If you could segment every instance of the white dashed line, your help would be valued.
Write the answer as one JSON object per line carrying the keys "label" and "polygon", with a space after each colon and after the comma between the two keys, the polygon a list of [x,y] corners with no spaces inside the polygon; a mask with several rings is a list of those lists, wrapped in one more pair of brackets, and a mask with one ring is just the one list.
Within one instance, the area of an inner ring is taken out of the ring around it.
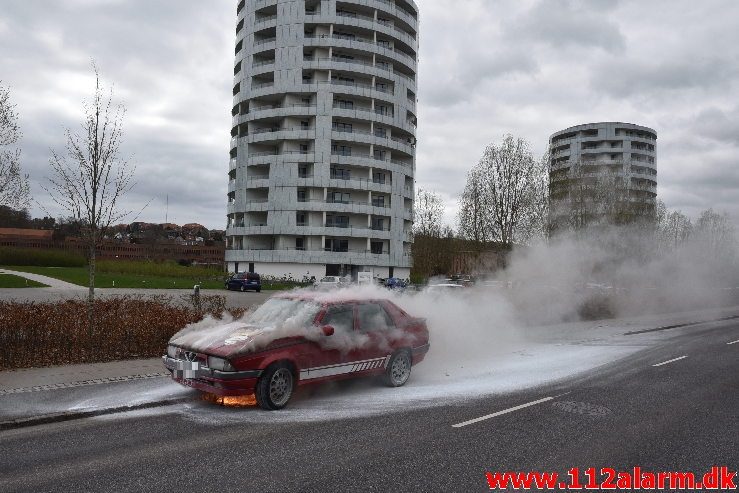
{"label": "white dashed line", "polygon": [[681,360],[687,358],[687,355],[686,355],[666,361],[652,365],[654,367],[658,367],[664,365]]}
{"label": "white dashed line", "polygon": [[472,424],[495,417],[522,409],[539,404],[553,400],[556,396],[554,397],[547,397],[542,399],[517,406],[504,410],[473,419],[460,423],[452,425],[452,427],[457,428],[463,427]]}
{"label": "white dashed line", "polygon": [[738,343],[739,343],[739,340],[734,340],[736,341],[728,342],[727,345],[732,345]]}

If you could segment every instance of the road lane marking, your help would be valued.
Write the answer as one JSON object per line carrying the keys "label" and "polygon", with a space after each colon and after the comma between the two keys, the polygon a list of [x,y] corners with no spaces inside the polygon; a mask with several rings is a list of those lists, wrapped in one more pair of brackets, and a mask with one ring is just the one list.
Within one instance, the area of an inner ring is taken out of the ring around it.
{"label": "road lane marking", "polygon": [[734,340],[736,341],[728,342],[727,345],[732,345],[738,343],[739,343],[739,340]]}
{"label": "road lane marking", "polygon": [[687,358],[687,355],[686,355],[666,361],[651,365],[654,367],[658,367],[664,365],[681,360]]}
{"label": "road lane marking", "polygon": [[511,408],[487,415],[469,420],[464,422],[452,425],[453,428],[459,428],[485,420],[502,415],[519,410],[532,406],[553,400],[557,396],[552,397],[547,397],[542,399],[517,406]]}

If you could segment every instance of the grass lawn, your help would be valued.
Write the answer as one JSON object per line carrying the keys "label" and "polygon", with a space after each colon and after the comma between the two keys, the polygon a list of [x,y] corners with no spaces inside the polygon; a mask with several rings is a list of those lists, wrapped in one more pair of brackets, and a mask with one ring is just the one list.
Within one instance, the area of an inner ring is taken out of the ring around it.
{"label": "grass lawn", "polygon": [[0,274],[0,288],[16,288],[49,287],[43,284],[32,280],[28,280],[24,278],[17,276],[9,274]]}
{"label": "grass lawn", "polygon": [[[225,280],[220,276],[212,276],[208,279],[198,278],[170,277],[150,275],[122,274],[114,273],[96,272],[95,286],[99,288],[109,288],[113,287],[124,288],[179,289],[191,289],[195,284],[199,284],[202,289],[223,289]],[[7,269],[39,274],[82,286],[88,286],[88,272],[86,267],[51,267],[29,266],[12,266]]]}
{"label": "grass lawn", "polygon": [[[212,273],[208,276],[185,277],[181,275],[172,277],[150,274],[104,272],[96,271],[95,286],[99,288],[138,288],[161,289],[192,289],[195,284],[199,284],[202,289],[224,289],[225,276]],[[6,269],[44,275],[81,286],[88,286],[88,272],[86,267],[55,267],[33,266],[10,266]],[[281,283],[277,282],[273,284],[263,282],[262,290],[282,290],[295,288],[295,284]],[[0,287],[22,287],[20,286],[8,286],[0,285]]]}

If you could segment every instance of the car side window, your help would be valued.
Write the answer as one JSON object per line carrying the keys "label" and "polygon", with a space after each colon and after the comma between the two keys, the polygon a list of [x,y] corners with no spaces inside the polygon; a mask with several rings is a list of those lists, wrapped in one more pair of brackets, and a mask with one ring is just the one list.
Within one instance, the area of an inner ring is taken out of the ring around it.
{"label": "car side window", "polygon": [[392,320],[381,305],[374,303],[358,304],[358,312],[359,326],[361,331],[365,332],[382,330],[386,330],[394,326]]}
{"label": "car side window", "polygon": [[330,325],[336,330],[353,331],[354,325],[353,305],[347,304],[335,305],[329,307],[321,322],[322,325]]}

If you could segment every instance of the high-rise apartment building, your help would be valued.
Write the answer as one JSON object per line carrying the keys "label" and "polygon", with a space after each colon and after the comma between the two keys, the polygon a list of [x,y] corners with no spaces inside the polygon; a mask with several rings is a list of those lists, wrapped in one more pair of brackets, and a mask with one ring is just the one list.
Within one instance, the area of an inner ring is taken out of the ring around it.
{"label": "high-rise apartment building", "polygon": [[240,0],[237,11],[228,201],[227,262],[229,271],[253,271],[266,275],[295,277],[353,274],[369,270],[377,276],[409,277],[415,165],[418,28],[418,10],[413,0]]}
{"label": "high-rise apartment building", "polygon": [[570,227],[578,228],[602,224],[621,224],[644,220],[654,220],[657,180],[656,149],[657,133],[651,128],[627,123],[613,122],[602,122],[575,126],[554,133],[549,139],[550,167],[550,222],[554,231]]}

